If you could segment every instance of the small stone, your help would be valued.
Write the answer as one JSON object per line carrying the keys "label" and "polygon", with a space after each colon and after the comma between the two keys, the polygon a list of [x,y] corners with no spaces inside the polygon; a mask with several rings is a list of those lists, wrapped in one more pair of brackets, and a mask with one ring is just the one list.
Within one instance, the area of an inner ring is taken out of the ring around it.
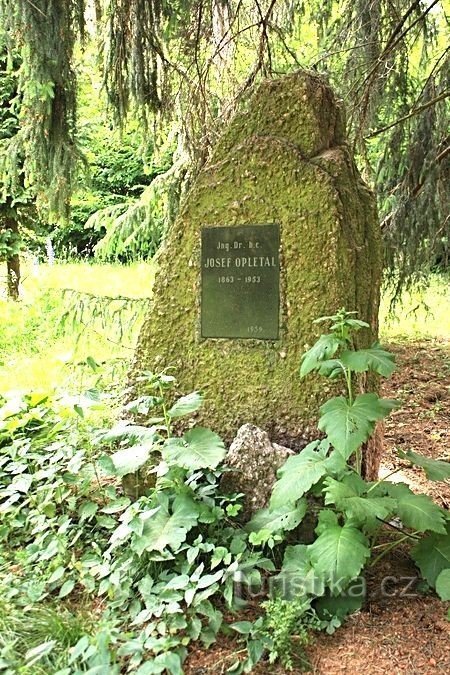
{"label": "small stone", "polygon": [[273,486],[277,478],[277,471],[293,453],[293,451],[276,443],[272,444],[267,433],[261,429],[251,424],[244,424],[239,429],[229,449],[224,462],[232,471],[226,472],[221,479],[221,490],[228,492],[244,493],[244,508],[240,518],[245,522],[249,520],[256,511],[267,506]]}

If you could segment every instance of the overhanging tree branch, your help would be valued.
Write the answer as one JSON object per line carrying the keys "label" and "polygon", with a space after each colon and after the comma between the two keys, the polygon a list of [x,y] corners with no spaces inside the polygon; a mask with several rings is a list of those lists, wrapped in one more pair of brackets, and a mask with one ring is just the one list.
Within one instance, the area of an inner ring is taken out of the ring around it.
{"label": "overhanging tree branch", "polygon": [[402,123],[411,118],[419,114],[428,108],[434,105],[440,101],[444,100],[450,96],[450,91],[445,91],[431,100],[424,104],[418,107],[411,110],[408,114],[381,128],[365,136],[365,139],[370,139],[375,137]]}

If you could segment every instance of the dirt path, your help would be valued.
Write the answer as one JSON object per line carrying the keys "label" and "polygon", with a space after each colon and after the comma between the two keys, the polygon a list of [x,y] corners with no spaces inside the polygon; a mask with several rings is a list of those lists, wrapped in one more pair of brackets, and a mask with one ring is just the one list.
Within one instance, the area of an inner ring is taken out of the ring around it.
{"label": "dirt path", "polygon": [[[446,619],[446,606],[433,595],[421,592],[416,569],[405,551],[399,550],[377,567],[376,574],[368,575],[367,602],[364,610],[354,615],[333,635],[319,634],[308,650],[312,672],[318,675],[332,675],[336,673],[378,675],[408,675],[442,673],[450,674],[450,623]],[[397,457],[397,449],[406,450],[411,449],[433,458],[450,457],[450,342],[431,342],[392,345],[388,348],[397,355],[398,370],[384,386],[383,395],[402,400],[402,408],[395,412],[386,425],[385,441],[386,449],[382,467],[382,476],[399,468],[398,479],[409,483],[413,491],[429,493],[444,508],[450,509],[450,484],[427,482],[421,469],[412,468]],[[224,639],[207,651],[197,651],[191,654],[186,665],[186,675],[221,675],[237,658],[236,653],[242,646],[229,639]],[[255,675],[283,675],[285,670],[262,664],[254,670]],[[302,671],[294,670],[294,675]]]}

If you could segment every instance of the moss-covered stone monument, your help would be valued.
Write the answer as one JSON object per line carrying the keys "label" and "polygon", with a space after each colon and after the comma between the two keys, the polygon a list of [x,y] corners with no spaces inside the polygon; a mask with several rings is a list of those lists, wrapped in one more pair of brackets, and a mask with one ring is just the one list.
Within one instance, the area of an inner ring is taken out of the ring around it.
{"label": "moss-covered stone monument", "polygon": [[[184,394],[196,389],[205,392],[206,401],[198,416],[201,423],[230,439],[244,422],[255,424],[269,432],[273,440],[285,441],[312,435],[319,404],[327,397],[325,380],[311,376],[302,381],[297,377],[301,355],[320,333],[320,327],[311,324],[314,319],[344,306],[372,325],[372,333],[360,336],[367,343],[376,337],[380,279],[382,266],[380,236],[374,197],[359,175],[346,141],[343,110],[329,86],[317,75],[302,71],[276,80],[263,82],[224,132],[210,160],[198,176],[158,256],[158,271],[154,291],[154,301],[139,338],[133,373],[141,369],[159,371],[171,365]],[[209,337],[216,331],[221,337]]]}

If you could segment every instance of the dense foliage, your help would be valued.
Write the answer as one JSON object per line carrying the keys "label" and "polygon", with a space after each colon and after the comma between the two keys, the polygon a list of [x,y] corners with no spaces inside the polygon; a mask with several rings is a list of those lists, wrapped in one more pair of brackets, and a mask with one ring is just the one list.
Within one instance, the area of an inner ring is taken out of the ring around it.
{"label": "dense foliage", "polygon": [[[301,376],[315,371],[332,378],[343,377],[347,394],[332,398],[322,406],[319,427],[326,436],[289,458],[280,470],[268,507],[257,512],[247,524],[239,521],[242,494],[224,494],[219,480],[224,471],[225,446],[211,430],[193,426],[181,436],[173,432],[176,421],[195,412],[203,401],[198,391],[173,400],[174,378],[166,373],[141,375],[146,392],[126,406],[129,414],[151,416],[148,427],[123,421],[110,429],[94,429],[88,411],[102,407],[102,393],[94,388],[75,398],[44,392],[7,395],[0,409],[1,540],[0,587],[4,601],[0,616],[0,663],[5,673],[96,673],[181,674],[189,645],[198,640],[206,647],[231,628],[245,639],[247,652],[229,670],[230,675],[250,671],[260,659],[280,660],[287,669],[306,664],[303,649],[312,630],[334,631],[365,599],[364,569],[375,564],[395,547],[410,541],[411,553],[424,579],[444,600],[450,597],[450,530],[448,513],[424,494],[415,494],[404,484],[383,480],[367,482],[360,475],[362,444],[370,437],[376,422],[386,416],[397,402],[379,398],[375,393],[356,394],[357,379],[370,372],[389,377],[395,366],[392,356],[375,343],[370,349],[354,350],[353,333],[366,325],[343,310],[323,320],[332,322],[331,331],[322,335],[302,359]],[[407,452],[402,457],[423,468],[430,481],[450,478],[450,464]],[[266,598],[260,616],[251,620],[239,615],[255,593]]]}
{"label": "dense foliage", "polygon": [[[101,43],[106,91],[117,122],[123,124],[128,114],[136,114],[149,135],[153,120],[159,120],[164,137],[170,129],[179,133],[179,150],[191,178],[206,159],[224,123],[243,100],[252,84],[263,76],[272,77],[304,66],[325,73],[345,100],[349,115],[349,132],[367,179],[378,192],[390,279],[397,290],[420,277],[421,272],[437,262],[445,266],[448,256],[448,138],[447,134],[449,54],[445,37],[449,24],[441,0],[392,1],[311,0],[307,2],[181,0],[175,3],[162,0],[108,0],[91,3],[75,0],[54,3],[47,0],[2,0],[0,22],[9,29],[11,45],[21,46],[24,57],[20,85],[22,93],[20,142],[25,151],[25,175],[34,185],[40,202],[46,202],[61,213],[67,208],[77,154],[75,47],[77,37],[83,38],[87,16],[90,39]],[[120,226],[120,240],[124,242],[143,217],[151,224],[137,236],[137,248],[154,237],[155,226],[148,203],[156,200],[157,221],[169,222],[187,171],[180,172],[162,188],[178,195],[167,204],[161,196],[161,186],[147,194]],[[105,215],[109,230],[122,211],[110,210]]]}
{"label": "dense foliage", "polygon": [[[151,166],[151,143],[142,148],[142,141],[136,131],[128,131],[121,134],[115,133],[107,125],[95,120],[85,120],[80,141],[87,162],[88,170],[72,199],[69,221],[49,229],[55,251],[60,258],[76,255],[92,256],[97,243],[105,236],[106,230],[104,221],[95,227],[88,223],[90,217],[101,210],[113,208],[116,217],[125,212],[135,202],[136,198],[154,178],[157,171],[153,172]],[[127,253],[108,249],[104,257],[119,258],[121,252],[123,260]],[[138,252],[142,257],[147,253],[144,248]]]}

